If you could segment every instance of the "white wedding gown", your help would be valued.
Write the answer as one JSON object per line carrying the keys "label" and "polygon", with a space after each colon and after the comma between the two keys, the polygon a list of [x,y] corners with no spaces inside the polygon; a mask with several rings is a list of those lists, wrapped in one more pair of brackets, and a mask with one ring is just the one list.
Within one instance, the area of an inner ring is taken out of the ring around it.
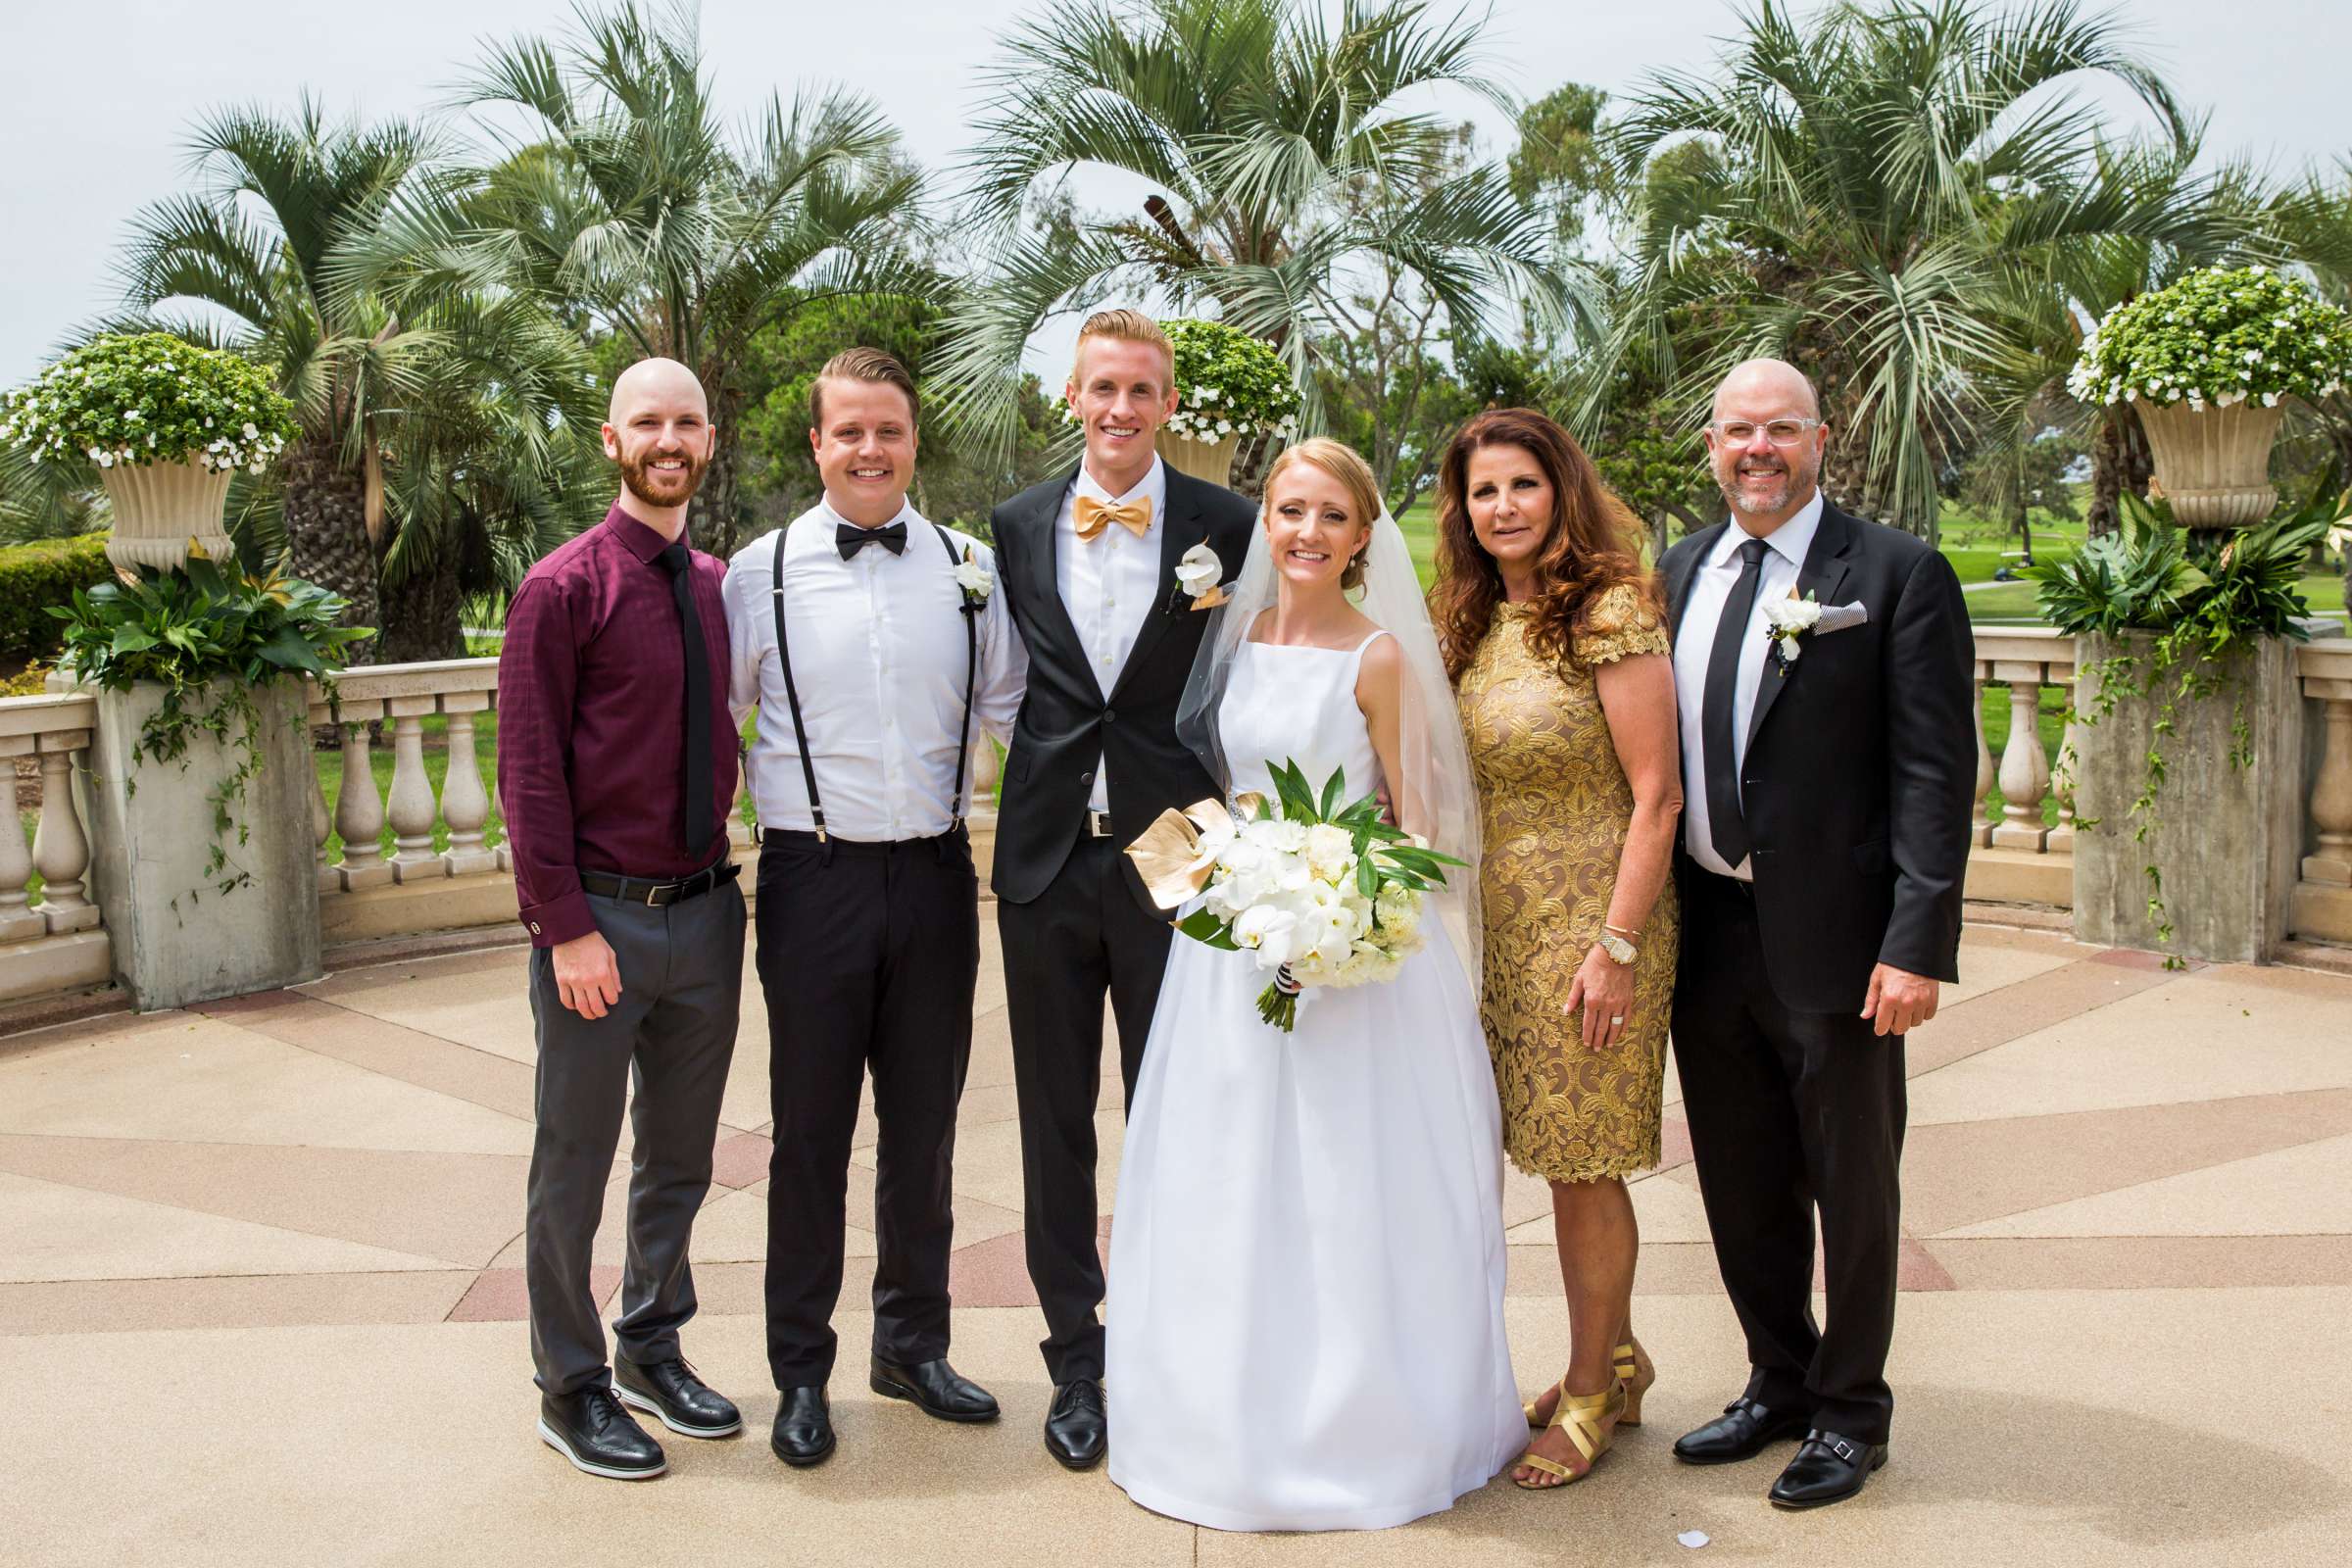
{"label": "white wedding gown", "polygon": [[[1498,1104],[1472,990],[1433,909],[1428,944],[1388,983],[1304,994],[1292,1035],[1259,1022],[1253,1001],[1268,980],[1250,956],[1175,939],[1128,1123],[1109,1250],[1106,1313],[1110,1477],[1140,1505],[1219,1530],[1385,1529],[1445,1508],[1517,1457],[1527,1439],[1505,1340]],[[1250,644],[1239,649],[1218,723],[1235,789],[1273,792],[1264,762],[1296,760],[1316,787],[1343,764],[1350,801],[1374,788],[1378,763],[1352,692],[1362,653]]]}

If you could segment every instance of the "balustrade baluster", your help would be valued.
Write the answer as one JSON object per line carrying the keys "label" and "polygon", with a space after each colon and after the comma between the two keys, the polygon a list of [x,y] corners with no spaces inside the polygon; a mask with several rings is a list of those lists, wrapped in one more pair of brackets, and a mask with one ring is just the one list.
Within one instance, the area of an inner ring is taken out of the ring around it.
{"label": "balustrade baluster", "polygon": [[74,798],[71,775],[72,757],[90,743],[89,730],[44,734],[37,739],[42,783],[42,807],[33,843],[33,860],[43,879],[42,914],[49,933],[56,934],[91,929],[99,924],[99,911],[84,895],[84,878],[90,859],[89,846]]}
{"label": "balustrade baluster", "polygon": [[[2077,692],[2074,672],[2070,667],[2059,681],[2067,699],[2066,717],[2061,736],[2059,754],[2051,769],[2050,791],[2057,804],[2057,824],[2047,832],[2045,853],[2071,855],[2076,828],[2075,796],[2079,766],[2082,729],[2075,712],[2074,702]],[[2053,667],[2052,675],[2057,678],[2061,673]]]}
{"label": "balustrade baluster", "polygon": [[458,876],[496,870],[499,858],[482,843],[491,803],[480,776],[474,715],[489,706],[486,692],[446,693],[441,704],[448,716],[448,763],[443,786],[442,810],[450,830],[449,850],[443,858],[449,875]]}
{"label": "balustrade baluster", "polygon": [[383,808],[370,763],[368,721],[381,716],[381,703],[360,705],[370,711],[353,712],[347,704],[342,728],[342,772],[334,820],[345,847],[340,875],[342,885],[348,892],[387,884],[394,878],[393,868],[383,860],[379,839],[384,821]]}
{"label": "balustrade baluster", "polygon": [[1975,737],[1977,759],[1972,824],[1972,845],[1988,846],[1992,841],[1993,826],[1986,813],[1987,797],[1994,781],[1994,767],[1985,739],[1984,725],[1984,699],[1986,683],[1980,663],[1973,685],[1972,721]]}
{"label": "balustrade baluster", "polygon": [[2038,725],[2042,666],[2000,662],[1995,663],[1995,679],[2006,679],[2010,686],[2010,731],[2000,759],[1998,781],[2003,800],[2003,819],[1990,834],[1992,847],[2043,851],[2048,836],[2043,821],[2043,798],[2050,780],[2049,761]]}
{"label": "balustrade baluster", "polygon": [[394,772],[386,808],[396,837],[391,865],[395,880],[404,883],[423,878],[446,877],[448,868],[433,847],[437,807],[423,759],[421,735],[422,716],[434,712],[438,699],[429,695],[391,698],[385,706],[394,722]]}
{"label": "balustrade baluster", "polygon": [[2301,874],[2303,881],[2352,887],[2352,700],[2329,699],[2324,702],[2326,732],[2322,763],[2310,796],[2310,814],[2317,832],[2316,853],[2301,859]]}
{"label": "balustrade baluster", "polygon": [[5,805],[5,820],[0,820],[0,943],[10,943],[44,935],[48,926],[38,911],[28,907],[27,884],[35,869],[15,802],[15,758],[34,755],[33,738],[28,736],[0,741],[0,785],[10,790]]}
{"label": "balustrade baluster", "polygon": [[341,881],[336,869],[329,864],[327,842],[333,831],[333,820],[326,802],[317,762],[317,733],[318,728],[333,725],[333,715],[330,707],[321,703],[312,707],[307,716],[304,737],[305,760],[311,770],[312,792],[312,821],[315,843],[316,872],[318,890],[323,895],[341,891]]}

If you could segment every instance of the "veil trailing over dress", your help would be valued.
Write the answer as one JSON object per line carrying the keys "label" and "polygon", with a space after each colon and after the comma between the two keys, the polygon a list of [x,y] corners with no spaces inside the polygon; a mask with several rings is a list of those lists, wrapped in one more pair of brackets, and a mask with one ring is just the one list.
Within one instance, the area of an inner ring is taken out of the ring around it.
{"label": "veil trailing over dress", "polygon": [[[1399,776],[1386,780],[1392,817],[1438,851],[1466,862],[1449,870],[1446,888],[1428,897],[1459,951],[1474,996],[1483,983],[1482,933],[1476,895],[1480,850],[1477,798],[1455,699],[1410,554],[1399,527],[1384,509],[1375,522],[1365,557],[1360,612],[1396,641],[1403,661],[1397,765]],[[1204,636],[1176,716],[1178,737],[1200,759],[1230,805],[1234,773],[1221,743],[1217,718],[1237,655],[1262,613],[1274,606],[1279,585],[1264,527],[1254,530],[1244,567]]]}

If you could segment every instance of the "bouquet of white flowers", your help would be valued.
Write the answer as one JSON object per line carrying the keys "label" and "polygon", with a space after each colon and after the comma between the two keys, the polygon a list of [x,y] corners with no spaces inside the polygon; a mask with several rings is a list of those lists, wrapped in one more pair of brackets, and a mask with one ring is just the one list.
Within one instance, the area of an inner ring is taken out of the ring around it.
{"label": "bouquet of white flowers", "polygon": [[1214,949],[1252,952],[1257,967],[1273,975],[1257,1004],[1263,1020],[1288,1032],[1295,1024],[1298,995],[1305,987],[1346,987],[1388,980],[1421,945],[1422,895],[1446,884],[1445,866],[1467,863],[1438,852],[1383,818],[1376,796],[1340,806],[1345,771],[1335,771],[1318,796],[1297,763],[1269,764],[1278,797],[1272,802],[1252,792],[1236,798],[1241,817],[1214,800],[1165,814],[1129,849],[1155,899],[1172,909],[1195,894],[1206,895],[1200,906],[1177,925],[1180,932]]}

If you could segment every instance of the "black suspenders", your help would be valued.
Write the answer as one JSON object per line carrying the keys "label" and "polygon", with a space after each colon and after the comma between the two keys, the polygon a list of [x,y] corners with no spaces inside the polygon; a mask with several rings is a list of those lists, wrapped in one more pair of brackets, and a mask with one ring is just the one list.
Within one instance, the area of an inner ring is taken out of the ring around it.
{"label": "black suspenders", "polygon": [[[771,594],[777,651],[816,839],[829,850],[829,837],[809,751],[789,652],[784,602],[783,567],[788,525],[778,529],[773,557]],[[951,799],[951,837],[963,827],[963,792],[976,689],[978,603],[959,587],[967,643],[966,693],[958,743],[956,778]],[[953,569],[961,564],[947,530],[933,524]]]}

